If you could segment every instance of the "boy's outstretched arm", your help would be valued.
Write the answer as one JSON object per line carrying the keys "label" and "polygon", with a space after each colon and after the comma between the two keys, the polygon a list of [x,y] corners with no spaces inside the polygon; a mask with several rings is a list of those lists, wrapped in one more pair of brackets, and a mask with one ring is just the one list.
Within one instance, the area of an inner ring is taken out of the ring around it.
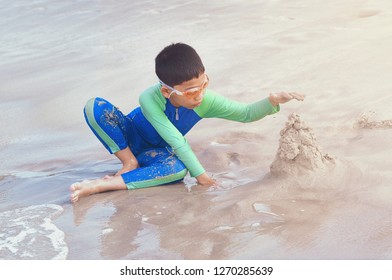
{"label": "boy's outstretched arm", "polygon": [[277,105],[285,103],[293,99],[300,100],[298,101],[303,101],[305,97],[305,95],[299,93],[291,92],[293,93],[280,92],[278,93],[273,93],[269,95],[269,102],[270,102],[272,106],[277,106]]}

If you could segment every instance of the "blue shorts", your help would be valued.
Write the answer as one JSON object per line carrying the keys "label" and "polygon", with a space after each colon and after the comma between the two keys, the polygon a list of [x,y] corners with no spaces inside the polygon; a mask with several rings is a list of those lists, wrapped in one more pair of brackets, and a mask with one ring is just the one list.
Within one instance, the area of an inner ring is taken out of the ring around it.
{"label": "blue shorts", "polygon": [[[138,132],[137,127],[134,123],[136,114],[141,114],[140,106],[126,116],[117,108],[107,101],[101,98],[93,98],[88,101],[84,109],[84,115],[87,123],[95,135],[109,152],[112,154],[129,147],[137,159],[140,167],[136,169],[121,175],[128,189],[134,189],[155,186],[175,182],[183,179],[187,175],[187,170],[184,164],[178,159],[169,146],[165,142],[161,140],[157,143],[153,143]],[[151,125],[152,135],[157,133]]]}

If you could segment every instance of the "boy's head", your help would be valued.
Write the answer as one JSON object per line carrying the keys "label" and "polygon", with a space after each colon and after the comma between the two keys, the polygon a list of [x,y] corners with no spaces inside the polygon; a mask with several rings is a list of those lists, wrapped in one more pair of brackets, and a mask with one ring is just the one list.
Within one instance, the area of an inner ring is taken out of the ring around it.
{"label": "boy's head", "polygon": [[195,50],[191,46],[181,43],[176,43],[170,45],[166,47],[159,53],[155,59],[155,71],[159,79],[167,85],[173,87],[175,86],[199,77],[199,76],[205,72],[205,69],[201,59]]}

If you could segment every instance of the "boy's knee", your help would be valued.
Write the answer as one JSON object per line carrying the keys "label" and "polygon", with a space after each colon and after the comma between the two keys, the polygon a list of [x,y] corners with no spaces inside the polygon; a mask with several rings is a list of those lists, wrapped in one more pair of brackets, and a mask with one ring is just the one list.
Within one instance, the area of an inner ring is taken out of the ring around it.
{"label": "boy's knee", "polygon": [[188,171],[185,166],[181,163],[181,164],[182,165],[178,164],[176,169],[174,173],[167,177],[170,177],[170,181],[169,179],[168,183],[176,183],[182,181],[186,176],[188,172]]}
{"label": "boy's knee", "polygon": [[87,101],[85,106],[84,109],[86,112],[86,108],[93,108],[97,106],[100,107],[105,106],[110,106],[111,104],[109,102],[102,98],[98,97],[93,97],[95,98],[92,98]]}
{"label": "boy's knee", "polygon": [[180,180],[184,179],[186,176],[188,172],[188,169],[184,168],[185,169],[182,169],[179,173]]}
{"label": "boy's knee", "polygon": [[103,111],[113,107],[113,105],[111,105],[111,103],[102,98],[98,97],[96,97],[89,99],[86,103],[86,104],[84,108],[84,112],[87,119],[95,118],[96,115],[100,115]]}

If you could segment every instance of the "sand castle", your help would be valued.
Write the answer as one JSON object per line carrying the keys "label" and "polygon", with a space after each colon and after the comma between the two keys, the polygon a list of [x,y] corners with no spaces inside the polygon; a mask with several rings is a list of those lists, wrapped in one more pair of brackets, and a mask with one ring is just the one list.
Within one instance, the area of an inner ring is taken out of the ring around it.
{"label": "sand castle", "polygon": [[306,123],[301,120],[299,115],[293,112],[289,117],[284,128],[280,132],[281,137],[279,141],[279,147],[274,161],[270,167],[271,173],[275,175],[300,175],[325,169],[334,165],[335,161],[331,156],[322,153],[311,128]]}

